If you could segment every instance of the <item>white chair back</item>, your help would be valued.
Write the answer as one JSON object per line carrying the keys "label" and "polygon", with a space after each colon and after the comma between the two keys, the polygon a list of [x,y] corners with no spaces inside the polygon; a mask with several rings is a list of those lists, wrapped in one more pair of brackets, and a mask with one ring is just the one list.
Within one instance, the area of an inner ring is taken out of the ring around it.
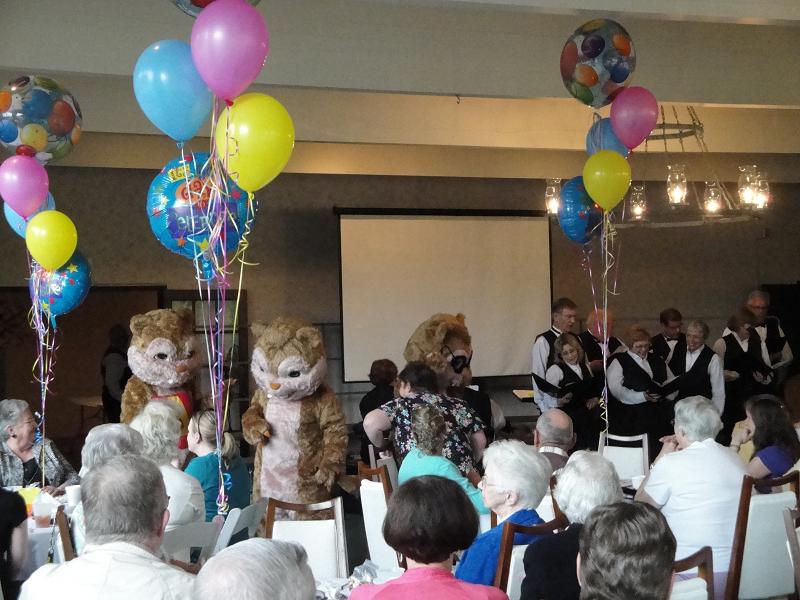
{"label": "white chair back", "polygon": [[231,535],[235,535],[245,527],[247,527],[248,533],[248,538],[255,537],[258,527],[264,518],[266,511],[268,502],[268,498],[260,498],[260,499],[241,510],[242,511],[236,528]]}
{"label": "white chair back", "polygon": [[795,508],[796,502],[793,492],[781,492],[779,493],[755,495],[751,498],[745,541],[739,590],[739,598],[743,600],[787,595],[793,593],[795,589],[794,573],[790,556],[785,543],[777,542],[786,538],[783,514],[784,508]]}
{"label": "white chair back", "polygon": [[236,529],[242,512],[242,510],[238,508],[233,508],[228,512],[214,548],[212,555],[216,555],[220,551],[228,546],[233,535],[238,530]]}
{"label": "white chair back", "polygon": [[382,528],[387,509],[384,488],[381,482],[361,480],[360,495],[370,559],[383,570],[391,571],[398,568],[397,557],[396,553],[386,542],[383,536]]}
{"label": "white chair back", "polygon": [[492,528],[491,523],[491,514],[479,514],[479,532],[484,533]]}
{"label": "white chair back", "polygon": [[396,490],[398,487],[398,471],[397,464],[392,456],[388,458],[378,458],[376,462],[376,467],[386,466],[388,472],[392,490]]}
{"label": "white chair back", "polygon": [[521,587],[525,574],[523,559],[528,545],[515,545],[512,551],[506,592],[510,600],[519,600],[521,595]]}
{"label": "white chair back", "polygon": [[708,600],[708,593],[706,583],[702,578],[696,577],[690,579],[675,581],[670,595],[670,600]]}
{"label": "white chair back", "polygon": [[553,499],[551,493],[548,491],[543,498],[540,504],[536,509],[537,514],[541,517],[542,521],[546,523],[555,519],[555,515]]}
{"label": "white chair back", "polygon": [[168,559],[174,559],[188,562],[191,548],[200,548],[199,560],[208,559],[214,551],[223,523],[223,517],[218,515],[210,522],[194,522],[179,526],[165,533],[162,545],[163,552]]}
{"label": "white chair back", "polygon": [[[646,476],[649,471],[648,452],[648,434],[633,436],[618,436],[611,434],[601,433],[598,446],[598,453],[608,459],[614,466],[620,479],[629,485],[632,478],[639,476]],[[632,442],[638,442],[642,445],[632,447],[607,445],[607,441]]]}

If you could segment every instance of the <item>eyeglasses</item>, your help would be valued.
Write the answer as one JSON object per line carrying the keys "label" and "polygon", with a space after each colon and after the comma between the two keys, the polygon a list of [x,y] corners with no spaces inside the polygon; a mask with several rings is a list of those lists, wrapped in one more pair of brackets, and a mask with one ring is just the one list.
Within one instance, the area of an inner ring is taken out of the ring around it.
{"label": "eyeglasses", "polygon": [[490,483],[486,481],[486,475],[484,475],[480,480],[478,486],[479,487],[502,487],[497,484]]}

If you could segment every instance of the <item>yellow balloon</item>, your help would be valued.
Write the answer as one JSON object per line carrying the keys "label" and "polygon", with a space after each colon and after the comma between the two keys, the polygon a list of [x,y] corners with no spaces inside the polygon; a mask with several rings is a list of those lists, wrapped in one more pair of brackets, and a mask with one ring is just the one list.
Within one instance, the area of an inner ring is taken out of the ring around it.
{"label": "yellow balloon", "polygon": [[265,186],[281,172],[290,158],[294,145],[295,134],[292,119],[284,107],[275,99],[267,95],[256,93],[249,93],[238,97],[220,116],[215,130],[216,151],[219,158],[223,162],[230,177],[243,189],[249,192],[253,192]]}
{"label": "yellow balloon", "polygon": [[610,150],[601,150],[593,155],[586,161],[583,171],[583,180],[586,191],[595,202],[606,211],[612,210],[624,197],[631,183],[631,170],[628,162],[622,155]]}
{"label": "yellow balloon", "polygon": [[26,229],[26,245],[31,256],[44,268],[49,271],[57,269],[69,260],[77,247],[77,232],[74,224],[68,216],[61,212],[54,210],[47,210],[37,214],[29,220]]}
{"label": "yellow balloon", "polygon": [[24,144],[31,146],[38,152],[43,152],[47,144],[48,138],[46,130],[40,125],[32,123],[25,125],[20,133],[20,141]]}

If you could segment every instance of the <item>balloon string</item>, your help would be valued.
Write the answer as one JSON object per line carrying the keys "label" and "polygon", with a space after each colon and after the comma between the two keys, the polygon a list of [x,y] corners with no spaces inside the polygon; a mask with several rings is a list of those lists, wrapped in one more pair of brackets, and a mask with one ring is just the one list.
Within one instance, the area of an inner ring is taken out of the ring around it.
{"label": "balloon string", "polygon": [[601,234],[601,248],[603,264],[602,285],[602,305],[603,309],[602,330],[602,338],[605,343],[601,345],[602,350],[604,385],[600,401],[601,411],[601,417],[603,421],[603,431],[608,434],[609,426],[608,399],[608,379],[607,375],[608,359],[608,293],[608,275],[612,259],[608,247],[609,237],[614,236],[608,211],[605,211],[603,215],[603,226]]}

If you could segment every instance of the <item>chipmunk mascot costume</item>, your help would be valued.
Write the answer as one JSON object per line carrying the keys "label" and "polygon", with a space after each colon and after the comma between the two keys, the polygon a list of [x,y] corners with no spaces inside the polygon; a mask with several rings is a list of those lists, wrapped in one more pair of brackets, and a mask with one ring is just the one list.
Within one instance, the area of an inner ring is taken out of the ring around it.
{"label": "chipmunk mascot costume", "polygon": [[434,370],[439,378],[439,385],[442,390],[452,387],[462,386],[465,369],[469,369],[472,353],[471,336],[465,324],[464,314],[437,313],[418,326],[408,341],[404,353],[406,361],[423,361]]}
{"label": "chipmunk mascot costume", "polygon": [[189,420],[199,399],[193,397],[193,375],[199,363],[195,350],[195,339],[193,331],[193,314],[187,310],[157,309],[144,314],[134,315],[130,320],[131,340],[127,355],[129,367],[133,375],[126,384],[122,397],[121,421],[128,424],[150,401],[163,401],[173,408],[182,425],[182,435],[179,446],[186,449],[186,437]]}
{"label": "chipmunk mascot costume", "polygon": [[251,328],[257,338],[251,361],[251,370],[258,387],[242,420],[243,436],[255,449],[253,501],[265,496],[294,503],[312,503],[330,499],[333,484],[344,476],[347,441],[345,418],[336,396],[324,382],[326,371],[326,359],[321,332],[304,321],[288,318],[279,318],[266,325],[255,323]]}

